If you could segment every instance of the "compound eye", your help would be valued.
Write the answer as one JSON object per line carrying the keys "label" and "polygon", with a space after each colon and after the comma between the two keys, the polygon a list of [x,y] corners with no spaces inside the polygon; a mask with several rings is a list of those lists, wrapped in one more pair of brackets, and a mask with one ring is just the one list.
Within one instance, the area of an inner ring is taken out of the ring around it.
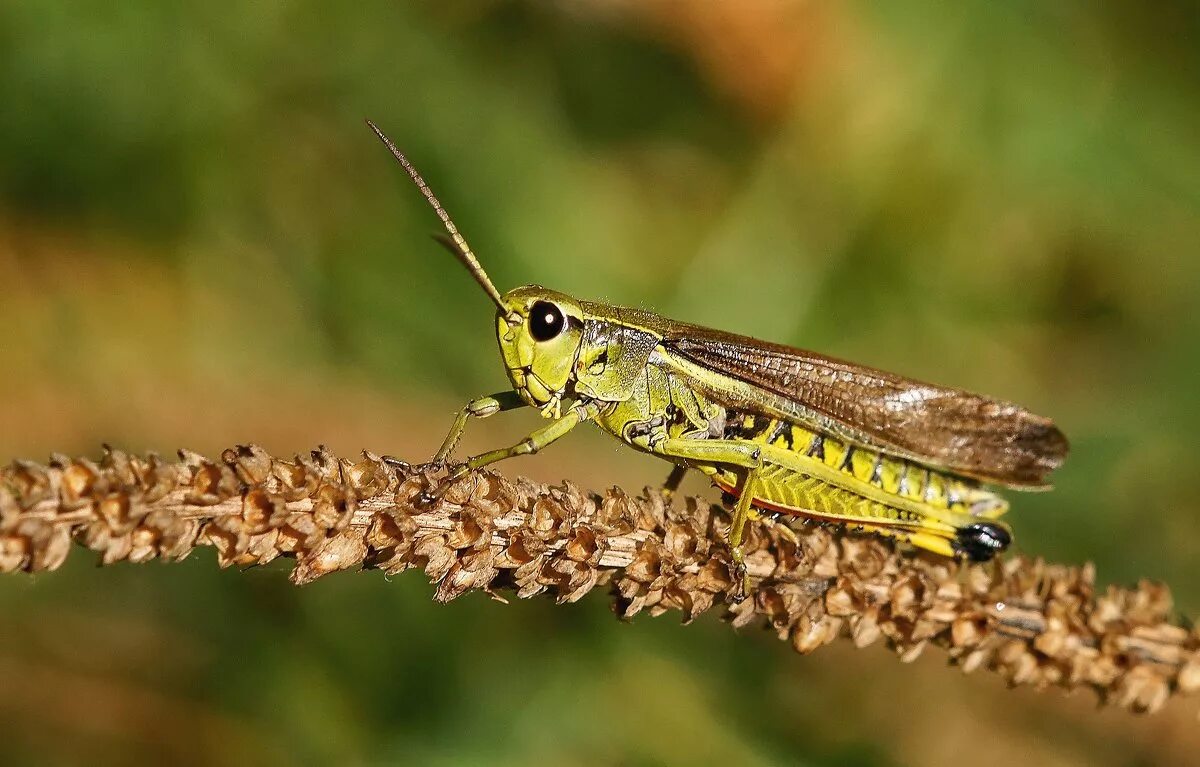
{"label": "compound eye", "polygon": [[540,301],[533,304],[529,316],[529,326],[531,335],[536,341],[541,342],[550,340],[562,333],[566,325],[565,318],[559,307],[552,303]]}

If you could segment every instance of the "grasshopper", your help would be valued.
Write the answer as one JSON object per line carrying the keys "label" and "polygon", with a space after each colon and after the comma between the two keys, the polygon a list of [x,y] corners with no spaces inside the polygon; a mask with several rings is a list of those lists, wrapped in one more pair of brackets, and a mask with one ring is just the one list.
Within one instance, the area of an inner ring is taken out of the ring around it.
{"label": "grasshopper", "polygon": [[735,574],[747,584],[741,544],[746,524],[764,512],[841,523],[949,557],[986,562],[1011,544],[1011,530],[997,519],[1008,510],[1007,501],[984,485],[1047,490],[1046,476],[1065,460],[1069,443],[1053,422],[1008,402],[914,380],[810,352],[676,321],[645,311],[586,301],[532,284],[500,294],[422,176],[379,128],[367,121],[435,210],[447,232],[435,238],[459,259],[495,305],[498,344],[512,389],[468,403],[458,414],[432,463],[446,465],[469,420],[523,407],[537,408],[550,422],[512,446],[476,455],[450,469],[442,488],[471,471],[511,457],[535,454],[588,421],[635,449],[674,463],[662,491],[669,497],[689,469],[699,470],[735,501],[727,540]]}

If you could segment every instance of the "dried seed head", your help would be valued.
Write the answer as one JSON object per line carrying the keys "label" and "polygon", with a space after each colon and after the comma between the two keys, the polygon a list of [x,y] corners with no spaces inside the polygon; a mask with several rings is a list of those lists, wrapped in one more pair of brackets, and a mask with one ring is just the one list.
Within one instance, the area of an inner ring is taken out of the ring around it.
{"label": "dried seed head", "polygon": [[416,566],[436,584],[435,599],[449,601],[472,589],[512,588],[520,598],[548,592],[559,602],[576,601],[601,585],[615,593],[614,608],[622,617],[678,611],[686,622],[719,605],[732,626],[767,625],[801,652],[811,652],[843,635],[861,647],[885,640],[902,661],[912,661],[930,645],[942,647],[965,672],[992,668],[1012,684],[1092,688],[1103,700],[1136,711],[1153,712],[1174,694],[1200,693],[1200,630],[1173,623],[1171,594],[1163,585],[1144,581],[1131,590],[1109,586],[1096,594],[1094,567],[1065,567],[1019,556],[980,566],[901,550],[881,538],[798,521],[787,536],[777,521],[748,527],[744,561],[757,584],[750,599],[733,600],[740,582],[731,575],[726,511],[693,497],[668,505],[656,489],[635,497],[615,488],[599,496],[568,483],[553,488],[484,471],[467,474],[447,488],[440,502],[430,505],[421,499],[445,475],[428,468],[398,468],[365,451],[358,462],[340,458],[324,448],[284,461],[251,444],[224,451],[219,462],[182,450],[177,464],[107,449],[99,462],[56,456],[46,465],[17,461],[0,470],[0,572],[50,570],[62,565],[73,540],[98,552],[102,562],[182,559],[198,545],[213,546],[221,566],[263,564],[281,556],[296,559],[291,579],[299,585],[339,570],[371,566],[393,574]]}

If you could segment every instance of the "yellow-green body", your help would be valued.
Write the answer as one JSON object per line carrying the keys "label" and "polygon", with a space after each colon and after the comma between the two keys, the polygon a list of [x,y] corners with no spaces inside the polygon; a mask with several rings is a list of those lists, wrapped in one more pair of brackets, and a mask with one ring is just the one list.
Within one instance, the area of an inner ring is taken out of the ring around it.
{"label": "yellow-green body", "polygon": [[[664,337],[687,327],[648,312],[581,301],[534,285],[506,293],[496,322],[500,347],[513,388],[523,404],[537,407],[556,424],[511,451],[495,451],[468,462],[475,467],[518,453],[532,453],[586,419],[628,445],[708,475],[719,488],[739,498],[747,516],[751,507],[844,523],[904,540],[944,555],[956,554],[954,542],[960,530],[980,520],[993,520],[1008,510],[1006,502],[971,479],[954,475],[853,440],[844,429],[745,382],[699,366],[663,345]],[[538,342],[522,330],[533,305],[550,302],[574,321],[557,338]],[[444,460],[457,438],[458,426],[437,457]],[[484,415],[477,404],[462,415]],[[740,527],[732,535],[740,540]]]}

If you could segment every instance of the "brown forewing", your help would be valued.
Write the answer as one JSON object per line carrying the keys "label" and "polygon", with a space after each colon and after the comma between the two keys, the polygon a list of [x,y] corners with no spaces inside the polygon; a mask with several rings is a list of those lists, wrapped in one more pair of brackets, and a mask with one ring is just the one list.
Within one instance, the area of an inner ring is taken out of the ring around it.
{"label": "brown forewing", "polygon": [[678,325],[663,341],[663,345],[710,370],[748,382],[794,404],[801,410],[814,412],[838,423],[870,445],[957,473],[1007,485],[1034,487],[1046,485],[1046,476],[1063,462],[1069,445],[1061,431],[1050,421],[1016,405],[956,389],[933,385],[801,350],[695,326]]}

